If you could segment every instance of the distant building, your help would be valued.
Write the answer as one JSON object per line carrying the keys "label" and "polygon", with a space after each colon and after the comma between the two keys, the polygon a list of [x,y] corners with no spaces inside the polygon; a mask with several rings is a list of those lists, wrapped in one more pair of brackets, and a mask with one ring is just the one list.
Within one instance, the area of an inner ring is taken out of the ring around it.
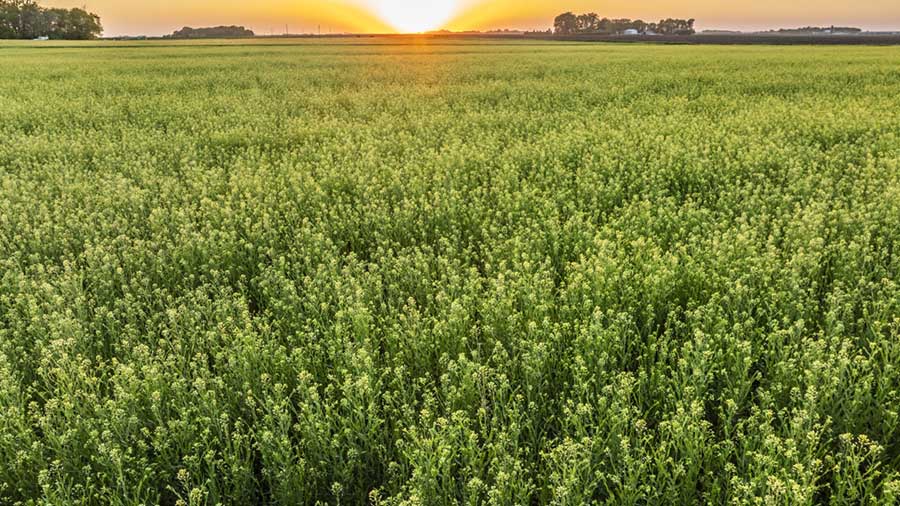
{"label": "distant building", "polygon": [[34,39],[36,41],[49,41],[49,36],[40,36]]}
{"label": "distant building", "polygon": [[638,35],[641,33],[636,29],[627,29],[622,33],[625,35],[633,36],[634,35]]}

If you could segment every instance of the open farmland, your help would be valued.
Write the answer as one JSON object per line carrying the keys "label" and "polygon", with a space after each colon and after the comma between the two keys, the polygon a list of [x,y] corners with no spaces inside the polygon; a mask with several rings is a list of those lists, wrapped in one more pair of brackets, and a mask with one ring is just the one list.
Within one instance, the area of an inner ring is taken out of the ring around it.
{"label": "open farmland", "polygon": [[392,38],[359,40],[184,43],[0,44],[0,504],[185,504],[576,505],[587,504],[888,504],[900,498],[900,56],[896,48],[649,46]]}

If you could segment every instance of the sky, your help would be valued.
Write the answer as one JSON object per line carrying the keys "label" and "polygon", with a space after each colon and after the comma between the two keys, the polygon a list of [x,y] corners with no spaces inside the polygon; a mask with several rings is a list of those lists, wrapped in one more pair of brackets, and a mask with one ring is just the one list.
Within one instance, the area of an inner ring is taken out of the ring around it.
{"label": "sky", "polygon": [[509,29],[548,29],[556,15],[564,11],[595,12],[604,17],[624,17],[654,21],[665,17],[696,18],[698,29],[723,29],[756,30],[813,25],[855,26],[871,30],[900,30],[900,0],[471,0],[114,0],[38,0],[42,5],[57,7],[85,7],[101,16],[106,36],[167,34],[184,26],[243,25],[261,35],[285,33],[285,27],[292,33],[327,33],[351,32],[362,33],[414,32],[437,29],[464,30]]}

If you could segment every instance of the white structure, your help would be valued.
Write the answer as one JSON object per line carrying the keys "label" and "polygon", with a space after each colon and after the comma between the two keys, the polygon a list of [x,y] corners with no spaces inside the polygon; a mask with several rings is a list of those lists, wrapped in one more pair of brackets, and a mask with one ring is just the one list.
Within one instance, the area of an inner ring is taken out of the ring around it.
{"label": "white structure", "polygon": [[41,36],[34,39],[36,41],[48,41],[49,39],[49,37],[47,36]]}
{"label": "white structure", "polygon": [[627,29],[622,33],[625,35],[639,35],[639,31],[635,29]]}

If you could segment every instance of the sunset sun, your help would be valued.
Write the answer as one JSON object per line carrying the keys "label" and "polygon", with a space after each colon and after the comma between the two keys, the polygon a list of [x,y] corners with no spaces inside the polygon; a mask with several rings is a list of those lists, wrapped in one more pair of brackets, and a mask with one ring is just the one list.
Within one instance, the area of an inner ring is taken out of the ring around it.
{"label": "sunset sun", "polygon": [[456,14],[460,4],[460,0],[436,0],[425,2],[414,0],[366,0],[375,15],[398,31],[403,32],[422,32],[439,28]]}

